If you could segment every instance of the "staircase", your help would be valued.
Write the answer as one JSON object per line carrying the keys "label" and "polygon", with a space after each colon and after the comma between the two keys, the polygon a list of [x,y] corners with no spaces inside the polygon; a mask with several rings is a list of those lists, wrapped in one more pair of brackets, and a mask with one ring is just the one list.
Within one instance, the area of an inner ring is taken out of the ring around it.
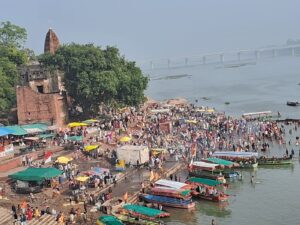
{"label": "staircase", "polygon": [[[46,214],[37,219],[33,218],[32,220],[28,221],[27,220],[27,225],[57,225],[57,223],[54,216],[47,214]],[[14,220],[10,210],[0,207],[0,225],[9,225],[13,224]]]}

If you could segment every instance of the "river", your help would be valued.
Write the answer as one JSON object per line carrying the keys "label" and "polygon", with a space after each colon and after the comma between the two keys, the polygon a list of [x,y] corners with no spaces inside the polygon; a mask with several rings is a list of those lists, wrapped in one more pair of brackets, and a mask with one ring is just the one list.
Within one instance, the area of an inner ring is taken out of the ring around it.
{"label": "river", "polygon": [[[300,57],[279,57],[274,59],[262,60],[254,64],[230,68],[219,65],[210,65],[172,69],[145,71],[151,78],[147,93],[151,98],[160,100],[178,97],[184,97],[194,104],[198,99],[198,105],[214,107],[218,110],[237,117],[246,112],[265,111],[270,110],[276,113],[279,111],[285,118],[293,118],[300,119],[300,108],[287,106],[285,101],[300,101]],[[300,183],[300,163],[298,159],[299,147],[295,146],[295,137],[300,135],[300,129],[291,136],[286,136],[288,140],[292,139],[292,144],[288,148],[294,148],[296,153],[293,166],[275,167],[261,167],[254,170],[243,170],[243,181],[232,182],[227,192],[232,195],[227,205],[197,200],[196,209],[192,211],[172,209],[168,209],[173,215],[167,220],[167,224],[211,225],[211,219],[215,219],[218,225],[247,225],[251,224],[264,225],[300,225],[300,215],[298,211],[300,207],[299,193]],[[269,155],[283,155],[285,151],[284,147],[272,144]],[[255,175],[255,184],[250,183],[251,175]]]}

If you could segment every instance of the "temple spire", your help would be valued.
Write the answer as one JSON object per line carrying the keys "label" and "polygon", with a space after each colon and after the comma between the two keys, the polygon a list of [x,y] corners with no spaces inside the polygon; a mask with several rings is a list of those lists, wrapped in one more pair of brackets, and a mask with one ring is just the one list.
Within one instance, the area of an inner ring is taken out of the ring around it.
{"label": "temple spire", "polygon": [[54,54],[59,47],[60,45],[59,40],[57,36],[54,31],[53,31],[51,27],[50,27],[46,35],[44,47],[44,53],[49,52],[52,54]]}

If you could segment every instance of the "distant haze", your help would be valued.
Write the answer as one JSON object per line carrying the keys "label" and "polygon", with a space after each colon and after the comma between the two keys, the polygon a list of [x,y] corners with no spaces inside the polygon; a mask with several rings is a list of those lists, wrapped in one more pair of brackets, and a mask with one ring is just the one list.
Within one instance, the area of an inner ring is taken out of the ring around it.
{"label": "distant haze", "polygon": [[127,58],[140,61],[155,58],[184,56],[204,53],[261,47],[268,45],[277,45],[284,44],[289,38],[300,39],[300,0],[294,0],[105,0],[90,0],[86,1],[80,0],[53,0],[49,1],[33,0],[20,1],[14,0],[1,0],[0,13],[0,21],[8,20],[27,29],[28,35],[27,47],[32,49],[38,54],[42,53],[45,35],[49,27],[52,27],[60,39],[61,43],[94,43],[101,46],[112,45],[119,47],[121,51]]}

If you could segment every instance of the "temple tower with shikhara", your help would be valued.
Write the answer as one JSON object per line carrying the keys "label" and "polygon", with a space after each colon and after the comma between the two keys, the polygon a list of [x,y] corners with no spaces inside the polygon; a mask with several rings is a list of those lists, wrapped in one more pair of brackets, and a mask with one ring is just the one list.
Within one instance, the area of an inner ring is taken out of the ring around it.
{"label": "temple tower with shikhara", "polygon": [[54,54],[58,48],[59,48],[60,44],[59,40],[56,34],[52,29],[53,28],[49,28],[49,29],[46,35],[44,46],[44,53],[49,52],[52,54]]}

